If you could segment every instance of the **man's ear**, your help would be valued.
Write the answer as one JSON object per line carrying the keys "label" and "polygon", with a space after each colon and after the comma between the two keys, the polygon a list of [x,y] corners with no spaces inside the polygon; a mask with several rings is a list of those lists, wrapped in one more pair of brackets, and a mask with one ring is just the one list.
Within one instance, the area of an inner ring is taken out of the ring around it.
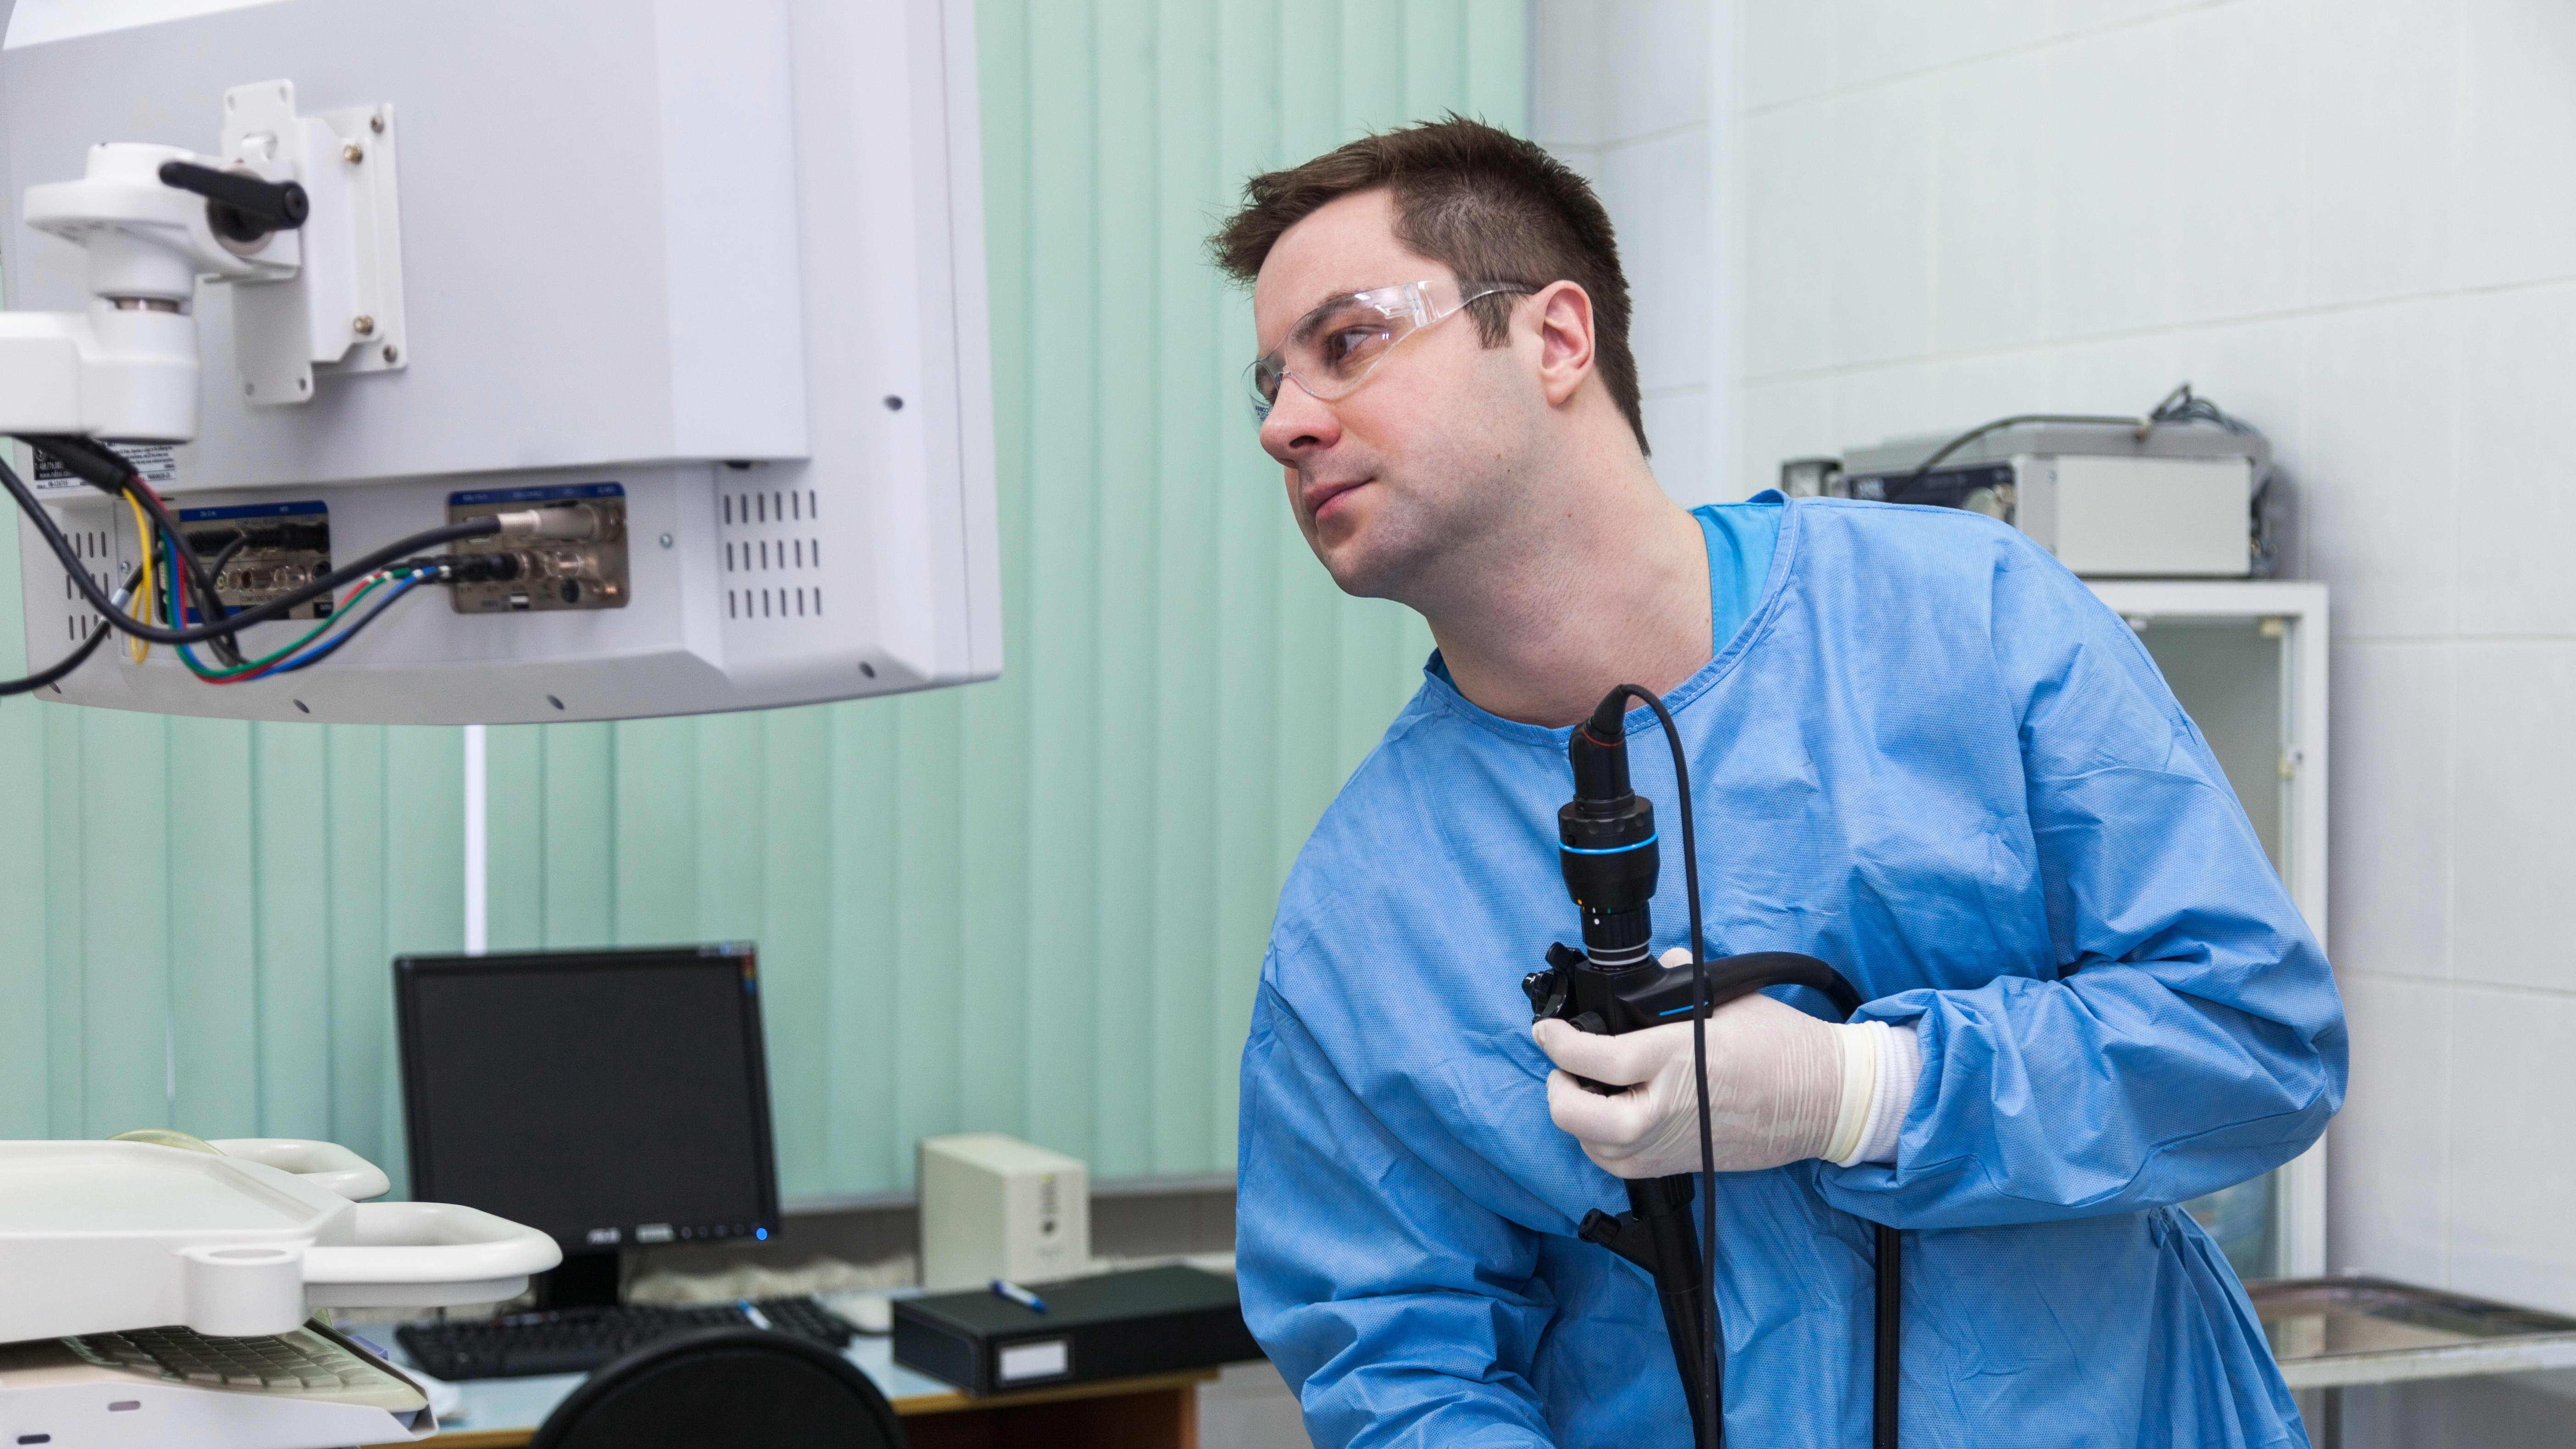
{"label": "man's ear", "polygon": [[1539,340],[1540,380],[1549,405],[1562,406],[1592,373],[1596,355],[1592,303],[1581,287],[1570,281],[1557,281],[1535,295],[1530,313],[1534,318]]}

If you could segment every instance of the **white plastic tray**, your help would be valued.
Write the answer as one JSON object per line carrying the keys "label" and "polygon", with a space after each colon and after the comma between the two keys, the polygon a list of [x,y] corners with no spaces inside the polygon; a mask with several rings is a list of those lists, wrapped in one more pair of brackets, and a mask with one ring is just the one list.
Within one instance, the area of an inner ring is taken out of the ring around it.
{"label": "white plastic tray", "polygon": [[215,1336],[286,1333],[322,1306],[430,1306],[500,1300],[523,1291],[528,1275],[557,1265],[561,1251],[545,1233],[466,1207],[445,1204],[352,1202],[386,1190],[382,1172],[336,1145],[284,1139],[243,1139],[215,1144],[225,1156],[133,1141],[0,1141],[0,1331],[1,1342],[178,1324]]}

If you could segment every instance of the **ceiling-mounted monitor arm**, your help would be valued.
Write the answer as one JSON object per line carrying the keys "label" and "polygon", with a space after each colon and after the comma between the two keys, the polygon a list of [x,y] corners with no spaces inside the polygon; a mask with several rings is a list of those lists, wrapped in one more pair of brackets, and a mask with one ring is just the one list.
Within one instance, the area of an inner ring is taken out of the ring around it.
{"label": "ceiling-mounted monitor arm", "polygon": [[113,143],[92,146],[83,178],[28,187],[24,215],[30,228],[69,240],[86,251],[88,306],[78,313],[0,312],[0,435],[65,434],[137,442],[185,442],[197,433],[201,370],[194,310],[199,279],[236,283],[233,328],[244,403],[257,407],[310,402],[317,368],[389,371],[407,362],[396,336],[402,320],[398,258],[394,252],[391,108],[377,107],[313,118],[297,116],[290,82],[237,86],[225,94],[225,157],[210,157],[159,144]]}
{"label": "ceiling-mounted monitor arm", "polygon": [[301,265],[295,230],[273,231],[258,247],[228,246],[213,232],[206,199],[165,183],[159,172],[168,164],[208,169],[208,159],[174,147],[113,142],[92,147],[82,179],[29,187],[24,208],[29,227],[72,241],[87,252],[89,303],[81,313],[0,312],[0,434],[67,434],[140,441],[186,442],[197,432],[199,356],[193,305],[199,275],[225,279],[289,279]]}

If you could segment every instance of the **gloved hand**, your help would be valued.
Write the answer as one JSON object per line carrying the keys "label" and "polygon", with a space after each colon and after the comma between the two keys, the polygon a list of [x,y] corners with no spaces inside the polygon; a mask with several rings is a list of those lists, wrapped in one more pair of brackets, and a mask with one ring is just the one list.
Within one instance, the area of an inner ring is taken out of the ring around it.
{"label": "gloved hand", "polygon": [[[1748,1172],[1820,1156],[1843,1158],[1859,1147],[1879,1076],[1877,1045],[1870,1034],[1888,1031],[1882,1024],[1829,1024],[1757,992],[1720,1007],[1706,1023],[1706,1050],[1715,1170]],[[1576,1138],[1592,1162],[1622,1178],[1653,1178],[1702,1169],[1690,1023],[1685,1021],[1615,1036],[1591,1035],[1553,1018],[1535,1024],[1536,1043],[1558,1068],[1546,1082],[1551,1119]],[[1630,1090],[1604,1096],[1577,1083],[1577,1077]]]}

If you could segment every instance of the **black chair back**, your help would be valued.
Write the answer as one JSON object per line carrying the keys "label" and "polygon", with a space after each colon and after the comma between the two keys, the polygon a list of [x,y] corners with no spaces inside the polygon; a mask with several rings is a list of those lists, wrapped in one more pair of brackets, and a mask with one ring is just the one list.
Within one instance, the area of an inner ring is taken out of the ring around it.
{"label": "black chair back", "polygon": [[530,1441],[530,1449],[782,1449],[904,1449],[905,1440],[892,1409],[876,1386],[840,1353],[808,1339],[747,1327],[704,1329],[647,1345],[599,1369],[552,1412]]}

